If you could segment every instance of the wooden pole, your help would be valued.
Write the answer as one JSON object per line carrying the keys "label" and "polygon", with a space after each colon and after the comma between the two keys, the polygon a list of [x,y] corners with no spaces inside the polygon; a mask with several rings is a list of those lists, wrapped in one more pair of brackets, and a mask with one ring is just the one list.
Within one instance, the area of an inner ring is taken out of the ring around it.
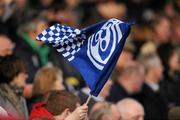
{"label": "wooden pole", "polygon": [[90,102],[92,95],[90,94],[85,104],[88,105],[89,101]]}

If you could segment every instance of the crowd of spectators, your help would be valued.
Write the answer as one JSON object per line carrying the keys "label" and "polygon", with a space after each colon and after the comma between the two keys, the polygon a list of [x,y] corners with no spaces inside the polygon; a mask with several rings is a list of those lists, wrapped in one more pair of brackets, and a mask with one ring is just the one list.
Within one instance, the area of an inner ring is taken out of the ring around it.
{"label": "crowd of spectators", "polygon": [[[0,0],[0,120],[92,120],[168,120],[176,120],[180,119],[180,0]],[[100,93],[98,97],[92,97],[88,104],[86,104],[90,91],[80,74],[68,61],[54,49],[47,45],[35,39],[38,34],[48,27],[56,23],[68,25],[80,29],[86,27],[102,20],[114,18],[124,21],[135,23],[125,45],[121,55],[111,76]]]}

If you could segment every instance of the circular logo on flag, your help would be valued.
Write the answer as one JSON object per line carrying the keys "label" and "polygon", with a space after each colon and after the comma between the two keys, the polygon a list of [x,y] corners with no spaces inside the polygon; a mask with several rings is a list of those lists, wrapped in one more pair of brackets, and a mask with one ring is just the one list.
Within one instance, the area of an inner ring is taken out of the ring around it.
{"label": "circular logo on flag", "polygon": [[109,60],[113,53],[116,47],[120,41],[122,37],[122,32],[121,34],[120,26],[119,26],[122,22],[116,19],[110,19],[104,24],[98,32],[90,36],[88,40],[88,45],[87,54],[90,60],[97,69],[102,70],[103,70],[104,66]]}

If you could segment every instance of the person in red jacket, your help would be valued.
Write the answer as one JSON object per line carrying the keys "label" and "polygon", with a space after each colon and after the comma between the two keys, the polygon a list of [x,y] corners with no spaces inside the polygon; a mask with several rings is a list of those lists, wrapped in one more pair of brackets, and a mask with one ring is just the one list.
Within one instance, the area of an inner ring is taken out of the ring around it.
{"label": "person in red jacket", "polygon": [[54,91],[50,92],[46,101],[44,102],[40,102],[34,105],[32,110],[30,116],[29,120],[44,120],[42,119],[51,120],[57,120],[55,119],[62,120],[85,120],[87,117],[88,106],[85,104],[81,106],[80,107],[79,100],[74,94],[73,96],[73,94],[63,90],[64,91]]}

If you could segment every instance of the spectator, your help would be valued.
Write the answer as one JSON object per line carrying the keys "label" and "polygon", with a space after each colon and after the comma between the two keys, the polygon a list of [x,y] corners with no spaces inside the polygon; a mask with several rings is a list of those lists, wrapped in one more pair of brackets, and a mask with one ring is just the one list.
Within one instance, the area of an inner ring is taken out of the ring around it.
{"label": "spectator", "polygon": [[[43,46],[43,43],[36,40],[36,37],[38,34],[39,33],[47,27],[47,22],[46,24],[45,20],[39,19],[37,19],[25,25],[24,24],[24,28],[19,28],[22,30],[19,30],[22,38],[21,40],[21,44],[18,45],[16,50],[16,54],[17,54],[26,62],[27,72],[29,76],[29,78],[27,81],[28,83],[32,83],[33,81],[33,77],[37,70],[39,68],[42,66],[47,64],[48,62],[49,47],[45,46]],[[23,48],[23,52],[22,50]]]}
{"label": "spectator", "polygon": [[[32,111],[30,116],[30,120],[41,118],[45,118],[50,117],[52,119],[69,120],[83,120],[85,119],[88,107],[85,105],[78,107],[80,102],[78,98],[74,95],[73,94],[66,91],[53,91],[51,92],[50,92],[46,101],[45,100],[45,105],[44,103],[40,103],[37,105],[35,105]],[[67,102],[62,102],[65,101]],[[55,103],[57,104],[54,104]],[[43,112],[44,111],[46,112]]]}
{"label": "spectator", "polygon": [[171,34],[170,30],[171,26],[169,19],[164,15],[157,15],[157,16],[154,21],[153,24],[153,26],[155,35],[154,39],[155,37],[154,41],[156,45],[158,45],[169,42],[170,40]]}
{"label": "spectator", "polygon": [[118,109],[120,113],[120,118],[121,116],[120,120],[122,119],[123,120],[132,120],[130,119],[135,120],[142,120],[144,119],[144,115],[145,115],[143,106],[138,102],[136,100],[128,98],[124,99],[118,102],[117,105]]}
{"label": "spectator", "polygon": [[119,113],[117,109],[114,105],[107,102],[98,102],[100,103],[96,103],[93,107],[90,114],[90,120],[119,120],[120,118]]}
{"label": "spectator", "polygon": [[9,115],[13,117],[13,119],[17,120],[24,119],[28,119],[28,115],[27,108],[25,100],[22,96],[22,92],[23,88],[25,85],[25,81],[27,77],[24,64],[22,60],[20,58],[13,56],[5,56],[0,62],[0,106],[1,106],[7,111]]}
{"label": "spectator", "polygon": [[3,57],[8,56],[6,55],[11,55],[13,52],[13,44],[10,39],[6,36],[4,35],[0,35],[0,42],[1,40],[0,49],[0,58]]}
{"label": "spectator", "polygon": [[122,67],[119,71],[119,73],[116,80],[112,86],[110,92],[111,93],[107,98],[107,100],[115,103],[124,98],[129,97],[138,92],[141,90],[141,87],[143,83],[144,77],[144,70],[142,66],[139,65],[141,64],[135,63]]}
{"label": "spectator", "polygon": [[58,23],[65,24],[75,27],[77,27],[77,20],[79,20],[78,17],[77,10],[74,8],[70,8],[74,6],[71,5],[75,3],[71,3],[73,2],[73,0],[69,1],[65,0],[58,1],[60,0],[54,0],[50,5],[47,10],[47,14],[44,15],[48,18],[48,21],[49,19],[51,25],[58,22]]}
{"label": "spectator", "polygon": [[116,65],[116,69],[119,69],[125,65],[129,65],[128,64],[133,62],[133,56],[134,58],[133,53],[133,52],[135,49],[135,48],[131,42],[127,42],[118,60]]}
{"label": "spectator", "polygon": [[47,93],[53,90],[64,90],[63,79],[63,75],[61,70],[55,67],[44,67],[40,69],[39,69],[37,73],[36,74],[34,81],[32,94],[32,98],[29,99],[28,102],[29,111],[31,111],[31,109],[34,103],[40,102],[44,100],[46,93]]}
{"label": "spectator", "polygon": [[[146,120],[153,119],[167,119],[167,105],[164,100],[161,93],[160,92],[159,83],[162,79],[163,75],[163,68],[160,60],[158,56],[154,54],[146,54],[148,55],[144,55],[140,56],[140,60],[143,65],[144,65],[145,69],[145,83],[142,88],[142,91],[140,96],[141,100],[140,98],[141,103],[143,106],[144,107],[146,116],[145,117]],[[152,104],[149,104],[150,103]]]}
{"label": "spectator", "polygon": [[71,64],[66,61],[63,57],[64,56],[59,55],[55,49],[51,48],[50,48],[42,42],[36,40],[36,38],[40,32],[41,32],[47,27],[47,23],[45,19],[41,18],[37,18],[32,21],[24,25],[19,29],[19,33],[21,38],[21,44],[18,45],[16,50],[16,54],[20,56],[26,63],[27,72],[29,76],[29,77],[26,82],[29,84],[30,84],[33,82],[34,76],[38,69],[43,66],[49,65],[53,65],[58,67],[62,69],[64,72],[65,77],[69,76],[73,76],[78,77],[80,78],[78,72],[74,69],[73,68]]}
{"label": "spectator", "polygon": [[164,71],[163,76],[164,74],[164,78],[160,83],[160,89],[163,94],[164,98],[165,99],[167,103],[169,108],[180,104],[179,99],[180,101],[180,96],[179,87],[180,83],[179,82],[180,79],[179,68],[178,54],[176,52],[174,48],[171,44],[163,44],[158,47],[158,53],[161,59],[162,63],[164,67]]}
{"label": "spectator", "polygon": [[[125,19],[127,11],[127,9],[126,4],[125,4],[122,2],[120,2],[116,0],[98,0],[100,1],[96,1],[96,3],[91,5],[89,5],[88,9],[85,13],[84,11],[83,17],[82,20],[83,18],[82,25],[80,25],[84,27],[90,25],[104,19],[116,18],[119,19]],[[89,19],[89,16],[93,16],[91,17]],[[85,10],[88,8],[84,8]]]}
{"label": "spectator", "polygon": [[7,12],[7,7],[10,2],[8,3],[9,2],[5,0],[1,0],[0,3],[0,25],[1,29],[0,30],[0,34],[5,34],[11,37],[12,38],[16,36],[16,32],[17,26],[15,25],[15,21],[11,17],[5,20],[6,19],[4,19]]}
{"label": "spectator", "polygon": [[178,15],[173,18],[172,19],[172,32],[171,36],[172,42],[173,45],[179,47],[180,43],[180,16]]}
{"label": "spectator", "polygon": [[133,44],[127,41],[127,42],[119,58],[117,62],[114,70],[112,74],[112,78],[113,80],[117,78],[118,74],[118,70],[122,68],[122,67],[130,64],[134,62],[133,58],[133,54],[134,48]]}

